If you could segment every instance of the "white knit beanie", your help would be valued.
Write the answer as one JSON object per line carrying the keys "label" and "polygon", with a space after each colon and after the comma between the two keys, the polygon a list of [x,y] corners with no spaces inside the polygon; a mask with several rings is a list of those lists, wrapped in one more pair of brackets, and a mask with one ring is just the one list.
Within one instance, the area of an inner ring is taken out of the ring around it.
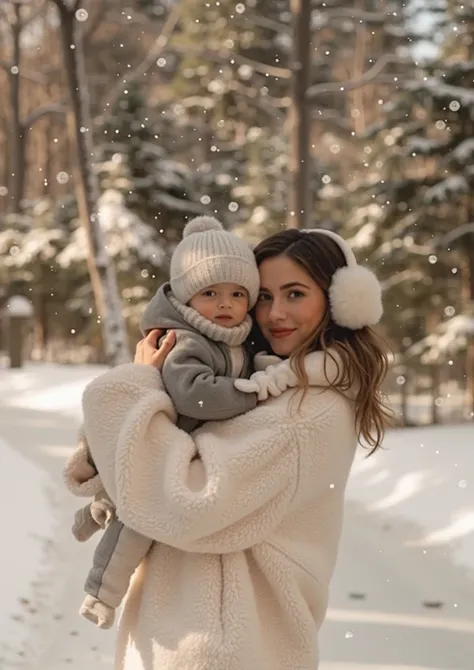
{"label": "white knit beanie", "polygon": [[174,295],[182,304],[187,304],[192,297],[207,287],[219,283],[235,283],[245,288],[249,294],[249,308],[253,307],[257,301],[259,290],[259,274],[254,255],[248,243],[231,233],[224,230],[222,224],[215,218],[208,216],[200,216],[190,221],[184,228],[183,239],[176,248],[171,259],[170,276],[170,284]]}

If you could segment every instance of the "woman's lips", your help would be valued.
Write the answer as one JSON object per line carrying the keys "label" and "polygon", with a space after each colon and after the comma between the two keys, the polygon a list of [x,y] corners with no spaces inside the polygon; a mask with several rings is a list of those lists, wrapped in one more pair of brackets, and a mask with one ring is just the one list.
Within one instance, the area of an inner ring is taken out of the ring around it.
{"label": "woman's lips", "polygon": [[270,332],[273,338],[280,339],[287,337],[292,334],[296,330],[294,329],[271,329]]}

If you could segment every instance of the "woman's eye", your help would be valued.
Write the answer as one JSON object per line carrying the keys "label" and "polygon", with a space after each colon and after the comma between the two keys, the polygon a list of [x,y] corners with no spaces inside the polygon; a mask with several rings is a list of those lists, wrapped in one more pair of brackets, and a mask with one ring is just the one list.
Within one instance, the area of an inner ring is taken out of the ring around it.
{"label": "woman's eye", "polygon": [[297,298],[304,297],[304,293],[298,290],[294,290],[289,293],[289,298]]}
{"label": "woman's eye", "polygon": [[258,302],[260,302],[265,301],[271,299],[269,298],[271,297],[266,294],[259,294],[258,298]]}

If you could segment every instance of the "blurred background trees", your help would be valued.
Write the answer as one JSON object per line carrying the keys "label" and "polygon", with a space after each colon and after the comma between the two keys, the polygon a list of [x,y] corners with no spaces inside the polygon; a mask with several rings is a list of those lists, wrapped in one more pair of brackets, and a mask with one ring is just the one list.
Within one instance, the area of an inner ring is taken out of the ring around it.
{"label": "blurred background trees", "polygon": [[197,3],[193,0],[5,0],[0,4],[0,265],[0,308],[6,308],[10,295],[25,295],[34,305],[32,356],[35,360],[122,361],[138,337],[139,313],[167,274],[169,258],[187,220],[198,213],[216,214],[229,228],[253,242],[288,225],[331,228],[348,238],[360,260],[375,269],[384,283],[386,312],[381,331],[395,349],[395,369],[389,392],[399,395],[402,408],[408,397],[427,393],[432,400],[427,421],[446,419],[450,397],[461,397],[460,412],[472,417],[474,390],[474,8],[460,0],[411,0],[252,0]]}

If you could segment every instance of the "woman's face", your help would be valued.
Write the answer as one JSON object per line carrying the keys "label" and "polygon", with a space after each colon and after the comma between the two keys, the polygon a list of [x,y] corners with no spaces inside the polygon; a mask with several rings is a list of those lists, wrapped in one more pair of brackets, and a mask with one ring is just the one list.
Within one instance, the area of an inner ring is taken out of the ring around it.
{"label": "woman's face", "polygon": [[321,322],[325,314],[327,307],[325,294],[304,269],[291,259],[283,255],[264,260],[259,267],[260,279],[260,293],[255,312],[256,319],[261,331],[274,353],[281,356],[288,356],[314,332]]}

